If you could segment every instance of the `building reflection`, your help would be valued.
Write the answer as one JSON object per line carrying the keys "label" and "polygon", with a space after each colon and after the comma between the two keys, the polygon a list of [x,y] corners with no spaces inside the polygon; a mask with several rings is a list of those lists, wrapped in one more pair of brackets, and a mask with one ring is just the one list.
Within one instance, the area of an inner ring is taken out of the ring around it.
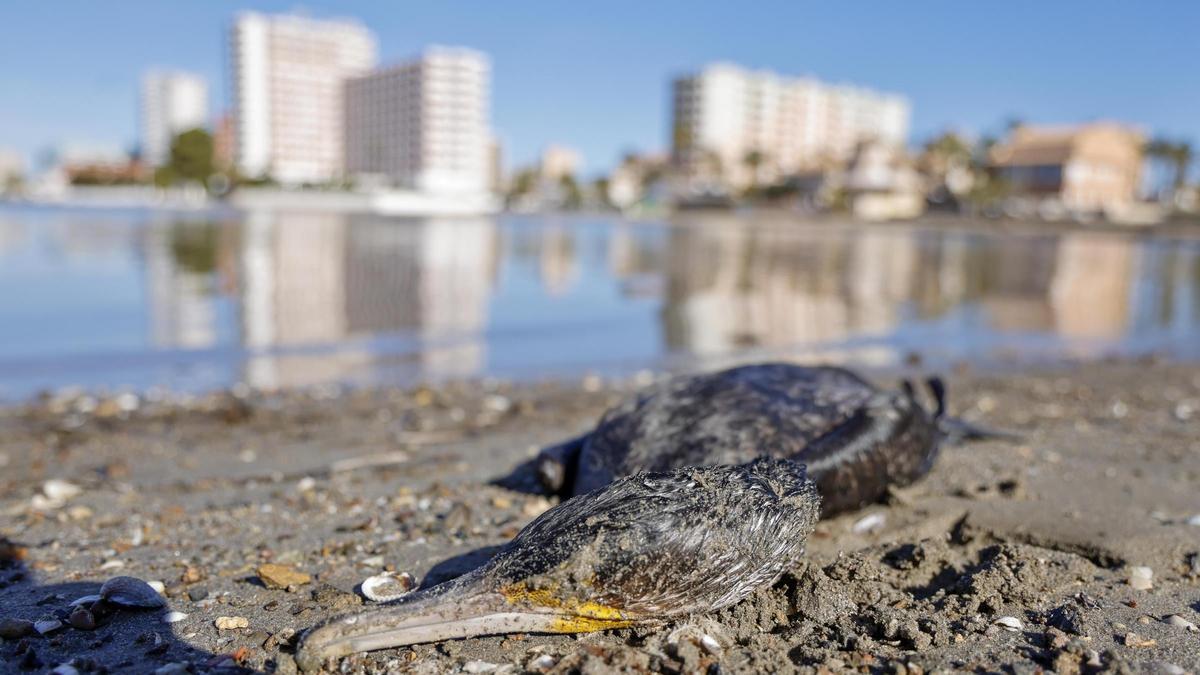
{"label": "building reflection", "polygon": [[394,340],[393,349],[414,351],[414,360],[408,364],[412,377],[477,375],[487,363],[483,336],[488,318],[488,302],[497,264],[495,224],[489,219],[399,220],[326,213],[249,213],[244,226],[240,288],[243,344],[252,351],[246,370],[246,382],[258,387],[299,386],[369,374],[379,357],[373,340]]}

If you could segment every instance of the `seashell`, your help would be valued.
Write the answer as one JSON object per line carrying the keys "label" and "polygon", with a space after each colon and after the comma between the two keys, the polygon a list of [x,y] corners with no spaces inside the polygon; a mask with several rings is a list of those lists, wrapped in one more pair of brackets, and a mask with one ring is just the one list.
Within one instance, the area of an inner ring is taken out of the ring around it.
{"label": "seashell", "polygon": [[42,490],[46,498],[59,502],[64,502],[79,495],[83,492],[82,488],[68,481],[60,479],[52,479],[47,481],[43,484]]}
{"label": "seashell", "polygon": [[187,618],[188,614],[178,611],[169,611],[162,617],[162,621],[169,624],[181,621]]}
{"label": "seashell", "polygon": [[867,515],[861,518],[852,525],[852,532],[858,534],[862,534],[882,529],[886,522],[886,517],[883,513],[876,512]]}
{"label": "seashell", "polygon": [[45,635],[51,632],[61,629],[64,625],[62,622],[56,619],[37,620],[34,624],[34,629],[40,634]]}
{"label": "seashell", "polygon": [[1177,614],[1171,614],[1165,621],[1171,625],[1182,628],[1190,632],[1200,632],[1200,627],[1187,619]]}
{"label": "seashell", "polygon": [[1007,630],[1015,632],[1021,631],[1024,627],[1022,622],[1015,617],[1009,616],[1002,616],[993,621],[993,624],[997,625]]}
{"label": "seashell", "polygon": [[80,675],[80,671],[75,667],[68,663],[57,665],[53,670],[50,671],[51,675]]}
{"label": "seashell", "polygon": [[398,599],[408,594],[415,588],[416,584],[414,577],[406,572],[397,574],[389,572],[386,572],[369,577],[362,582],[360,588],[361,592],[366,598],[375,602],[386,602]]}
{"label": "seashell", "polygon": [[148,608],[157,608],[165,606],[165,602],[163,598],[156,590],[143,580],[127,576],[118,576],[110,579],[104,583],[100,590],[101,598],[113,604],[129,607]]}
{"label": "seashell", "polygon": [[77,607],[83,605],[89,605],[101,599],[101,596],[97,594],[90,594],[78,598],[70,603],[70,607]]}

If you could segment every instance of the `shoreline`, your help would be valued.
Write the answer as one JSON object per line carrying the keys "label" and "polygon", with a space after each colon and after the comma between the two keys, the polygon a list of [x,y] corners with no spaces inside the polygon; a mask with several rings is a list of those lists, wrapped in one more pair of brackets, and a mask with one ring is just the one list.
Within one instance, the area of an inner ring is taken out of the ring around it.
{"label": "shoreline", "polygon": [[[17,663],[32,651],[45,670],[76,658],[120,672],[181,672],[181,668],[291,672],[296,632],[363,605],[355,585],[383,569],[408,572],[427,582],[472,568],[552,502],[535,492],[521,466],[539,447],[588,429],[604,409],[638,386],[633,379],[516,384],[483,380],[404,389],[290,391],[269,395],[241,390],[196,397],[189,402],[100,403],[85,413],[64,402],[34,401],[0,411],[0,534],[22,552],[0,575],[0,619],[48,619],[113,575],[162,581],[170,609],[188,615],[176,623],[162,623],[162,612],[123,612],[94,632],[66,626],[47,635],[0,641],[0,663]],[[1022,444],[991,442],[945,449],[928,479],[894,493],[889,502],[820,523],[805,563],[774,586],[727,610],[671,625],[575,636],[514,636],[479,638],[347,657],[342,672],[690,672],[717,663],[724,672],[928,672],[941,669],[1180,672],[1200,670],[1200,638],[1169,617],[1200,625],[1200,525],[1200,434],[1200,365],[1113,361],[1007,373],[958,372],[949,377],[951,410],[977,422],[1026,434]],[[310,577],[290,589],[264,587],[258,567],[278,563]],[[712,654],[675,631],[687,624],[721,644]],[[1132,568],[1150,567],[1153,589],[1137,590],[1129,584]],[[55,501],[51,479],[68,480],[80,492]],[[246,618],[247,628],[217,629],[214,621],[223,616]]]}

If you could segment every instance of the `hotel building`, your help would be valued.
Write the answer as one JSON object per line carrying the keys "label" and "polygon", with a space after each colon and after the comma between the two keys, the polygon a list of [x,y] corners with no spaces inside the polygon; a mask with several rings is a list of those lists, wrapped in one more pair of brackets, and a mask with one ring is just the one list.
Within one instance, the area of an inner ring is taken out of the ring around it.
{"label": "hotel building", "polygon": [[269,176],[284,184],[319,183],[341,178],[345,165],[344,128],[344,90],[347,79],[367,73],[376,64],[376,42],[372,33],[360,23],[347,20],[317,20],[300,16],[242,13],[236,18],[230,37],[232,97],[235,125],[235,162],[241,173],[252,177]]}
{"label": "hotel building", "polygon": [[490,62],[484,53],[462,48],[432,47],[413,60],[348,80],[345,101],[346,170],[350,175],[374,176],[393,186],[433,193],[486,193],[492,188],[493,178],[490,118]]}
{"label": "hotel building", "polygon": [[827,84],[810,78],[792,78],[765,71],[752,71],[730,64],[712,64],[697,73],[677,79],[673,86],[673,118],[672,139],[673,161],[690,175],[720,179],[739,186],[822,166],[828,162],[844,163],[862,140],[874,140],[903,145],[908,133],[910,106],[905,98],[851,86]]}

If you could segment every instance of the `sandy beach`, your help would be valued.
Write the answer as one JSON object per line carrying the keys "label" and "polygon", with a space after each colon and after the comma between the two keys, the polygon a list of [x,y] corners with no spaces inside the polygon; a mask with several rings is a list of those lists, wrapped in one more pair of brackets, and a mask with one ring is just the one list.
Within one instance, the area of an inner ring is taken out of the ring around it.
{"label": "sandy beach", "polygon": [[[333,388],[278,394],[237,391],[194,397],[46,397],[0,413],[0,672],[46,672],[65,663],[82,673],[293,672],[297,634],[327,619],[364,606],[357,584],[382,570],[408,572],[425,585],[467,571],[554,502],[536,492],[527,463],[539,447],[587,429],[604,409],[653,376],[515,385],[488,381],[403,390]],[[573,636],[508,635],[352,655],[334,666],[342,673],[874,672],[913,675],[935,671],[1185,673],[1200,669],[1200,366],[1149,361],[1096,363],[1003,374],[955,373],[949,376],[951,410],[971,420],[1025,434],[1022,443],[993,441],[946,449],[928,479],[893,493],[887,503],[819,523],[805,563],[750,599],[722,612],[666,625]],[[117,612],[92,629],[71,615],[71,602],[119,574],[162,583],[167,609]]]}

